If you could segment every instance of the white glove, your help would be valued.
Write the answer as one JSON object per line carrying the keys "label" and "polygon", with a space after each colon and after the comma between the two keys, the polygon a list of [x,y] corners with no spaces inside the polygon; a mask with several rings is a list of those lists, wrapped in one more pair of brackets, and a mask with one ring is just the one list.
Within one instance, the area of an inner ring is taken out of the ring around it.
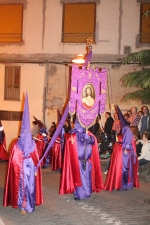
{"label": "white glove", "polygon": [[4,129],[4,127],[2,125],[0,128],[0,131],[3,131]]}

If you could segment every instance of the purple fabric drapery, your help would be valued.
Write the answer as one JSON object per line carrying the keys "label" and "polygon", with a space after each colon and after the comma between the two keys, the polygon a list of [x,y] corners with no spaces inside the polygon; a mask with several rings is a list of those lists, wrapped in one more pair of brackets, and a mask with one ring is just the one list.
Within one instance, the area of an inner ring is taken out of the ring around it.
{"label": "purple fabric drapery", "polygon": [[83,65],[84,66],[88,66],[88,62],[89,64],[91,57],[92,59],[92,51],[90,51],[87,56]]}
{"label": "purple fabric drapery", "polygon": [[61,121],[60,121],[58,126],[49,144],[47,147],[43,156],[38,163],[36,170],[37,169],[38,169],[41,164],[43,160],[47,155],[52,146],[60,133],[63,127],[65,121],[68,115],[69,108],[68,104],[61,119]]}

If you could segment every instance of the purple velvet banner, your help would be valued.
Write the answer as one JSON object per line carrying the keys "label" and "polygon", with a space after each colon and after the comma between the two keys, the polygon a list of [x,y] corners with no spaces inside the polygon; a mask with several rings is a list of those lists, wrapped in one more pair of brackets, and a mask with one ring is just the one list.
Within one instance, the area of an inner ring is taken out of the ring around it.
{"label": "purple velvet banner", "polygon": [[98,114],[100,113],[100,114],[105,112],[106,94],[106,85],[107,73],[107,69],[91,68],[87,68],[83,65],[82,69],[77,66],[73,66],[72,69],[71,91],[71,93],[69,105],[69,113],[73,115],[76,111],[79,120],[82,126],[87,128],[91,126],[94,122]]}

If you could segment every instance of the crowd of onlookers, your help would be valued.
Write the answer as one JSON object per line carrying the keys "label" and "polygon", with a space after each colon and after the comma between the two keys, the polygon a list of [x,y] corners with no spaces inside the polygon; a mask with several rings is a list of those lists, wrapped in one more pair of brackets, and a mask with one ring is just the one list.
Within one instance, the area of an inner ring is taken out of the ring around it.
{"label": "crowd of onlookers", "polygon": [[[136,150],[139,162],[139,165],[142,165],[146,163],[150,162],[150,115],[149,110],[147,106],[142,106],[141,110],[139,112],[137,108],[137,107],[134,106],[123,115],[125,120],[123,123],[127,126],[129,126],[133,134],[133,137],[135,141],[136,145]],[[118,113],[114,113],[114,118],[112,117],[110,112],[105,112],[106,121],[105,122],[104,127],[99,121],[98,123],[98,118],[96,122],[90,129],[90,130],[97,138],[99,145],[100,157],[103,158],[109,158],[113,149],[113,144],[117,141],[119,133],[120,135],[121,133],[122,127],[122,123],[119,118]]]}

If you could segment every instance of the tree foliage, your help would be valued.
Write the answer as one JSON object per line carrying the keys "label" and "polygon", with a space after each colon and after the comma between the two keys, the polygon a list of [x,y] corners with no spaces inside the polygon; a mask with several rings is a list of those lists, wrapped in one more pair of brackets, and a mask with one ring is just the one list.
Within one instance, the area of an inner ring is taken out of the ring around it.
{"label": "tree foliage", "polygon": [[149,98],[150,94],[150,89],[141,89],[143,90],[138,90],[127,94],[123,97],[122,101],[126,101],[125,102],[129,100],[140,101],[143,103],[150,103],[150,96]]}
{"label": "tree foliage", "polygon": [[136,71],[129,73],[126,75],[122,77],[123,86],[128,87],[133,87],[146,88],[150,88],[150,69],[144,69],[140,71]]}
{"label": "tree foliage", "polygon": [[146,66],[150,66],[150,50],[141,50],[143,51],[136,52],[131,54],[122,60],[122,64],[137,63],[141,66],[141,70],[139,71],[135,71],[127,74],[122,77],[121,80],[123,84],[123,86],[128,87],[136,87],[141,89],[127,94],[123,97],[122,101],[133,100],[137,101],[141,101],[144,103],[150,103],[150,68],[143,68]]}
{"label": "tree foliage", "polygon": [[136,63],[140,63],[138,64],[142,66],[146,66],[150,65],[150,50],[141,50],[141,51],[133,53],[132,53],[122,60],[122,64]]}

